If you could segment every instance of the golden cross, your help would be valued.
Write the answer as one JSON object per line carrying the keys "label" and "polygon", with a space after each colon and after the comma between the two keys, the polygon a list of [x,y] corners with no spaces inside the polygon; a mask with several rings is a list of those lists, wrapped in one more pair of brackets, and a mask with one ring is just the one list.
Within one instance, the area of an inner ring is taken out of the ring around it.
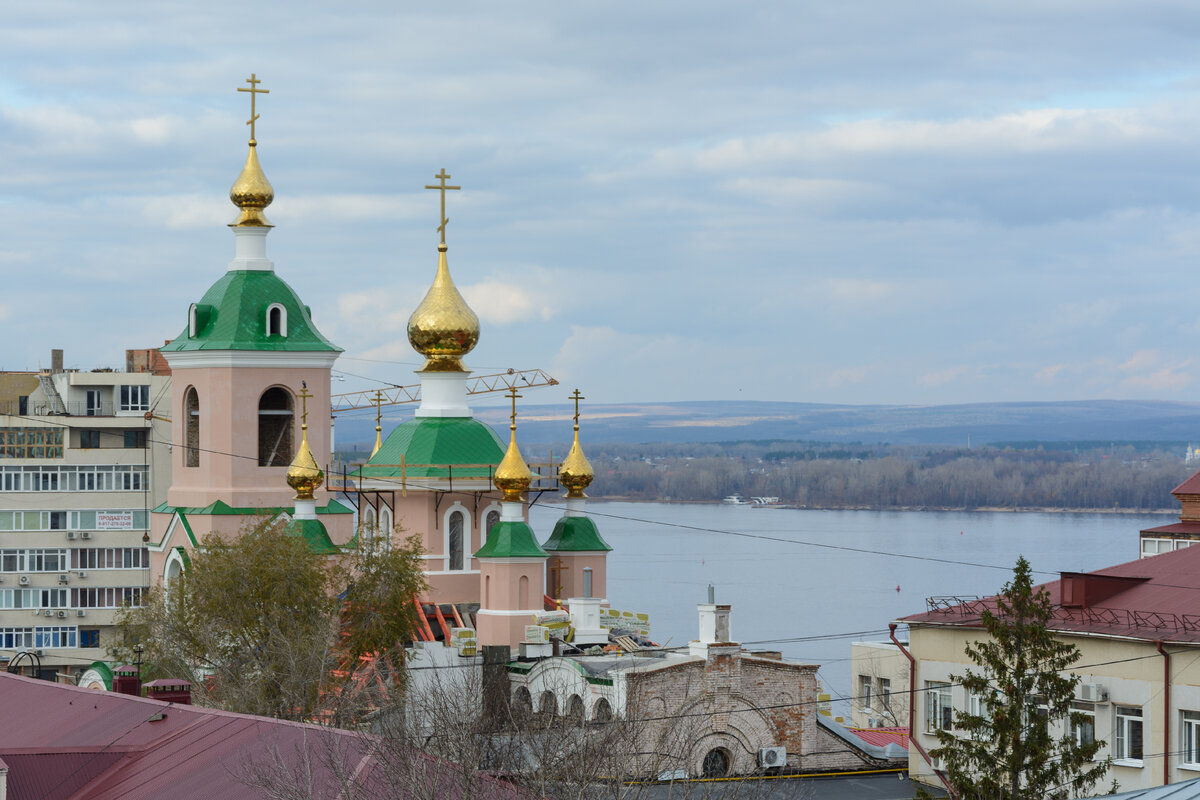
{"label": "golden cross", "polygon": [[446,226],[448,222],[446,215],[446,190],[461,190],[460,186],[447,185],[446,181],[451,177],[442,167],[439,174],[434,176],[440,180],[439,185],[425,185],[425,189],[439,190],[441,198],[441,206],[440,223],[437,229],[441,235],[441,243],[446,244]]}
{"label": "golden cross", "polygon": [[511,422],[510,427],[511,430],[515,431],[516,427],[516,418],[517,414],[516,407],[516,400],[524,396],[518,394],[515,387],[510,387],[508,394],[512,402],[512,411],[510,417]]}
{"label": "golden cross", "polygon": [[579,421],[579,400],[587,399],[580,393],[580,390],[576,389],[570,397],[574,402],[574,425],[576,429],[578,429]]}
{"label": "golden cross", "polygon": [[302,402],[302,427],[306,428],[307,418],[307,399],[314,397],[307,389],[306,382],[302,382],[302,391],[298,395]]}
{"label": "golden cross", "polygon": [[377,409],[376,421],[377,425],[376,424],[377,431],[380,427],[381,417],[381,405],[383,397],[381,390],[377,390],[374,398]]}
{"label": "golden cross", "polygon": [[563,586],[562,576],[562,572],[567,570],[568,568],[561,557],[555,558],[555,565],[548,568],[552,575],[553,581],[555,586],[553,595],[555,599],[561,599],[561,594]]}
{"label": "golden cross", "polygon": [[245,123],[251,127],[250,142],[255,143],[255,122],[261,116],[255,113],[255,95],[258,93],[269,93],[269,90],[261,89],[257,88],[257,84],[262,82],[256,78],[256,74],[252,73],[251,78],[246,80],[247,83],[251,84],[250,88],[239,87],[236,91],[243,92],[247,92],[251,94],[251,118]]}

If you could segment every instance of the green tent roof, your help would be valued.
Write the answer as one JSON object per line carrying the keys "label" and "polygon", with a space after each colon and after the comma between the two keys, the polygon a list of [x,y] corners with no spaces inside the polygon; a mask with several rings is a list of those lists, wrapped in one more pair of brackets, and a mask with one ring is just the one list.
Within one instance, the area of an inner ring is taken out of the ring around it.
{"label": "green tent roof", "polygon": [[[491,427],[472,418],[460,417],[426,417],[409,420],[395,427],[379,450],[361,470],[361,477],[400,477],[402,457],[406,465],[454,465],[469,464],[498,465],[504,456],[505,444]],[[405,467],[406,478],[447,477],[449,471],[443,466]],[[485,466],[452,470],[452,475],[463,477],[489,477],[491,469]]]}
{"label": "green tent roof", "polygon": [[543,546],[545,550],[554,552],[611,551],[612,549],[601,536],[595,523],[591,518],[584,516],[564,516],[558,520],[549,539]]}
{"label": "green tent roof", "polygon": [[293,519],[287,526],[288,532],[300,536],[306,540],[310,551],[315,554],[334,554],[340,552],[339,548],[333,544],[324,525],[320,520],[312,519]]}
{"label": "green tent roof", "polygon": [[522,521],[502,521],[493,526],[484,545],[474,556],[480,558],[546,557],[548,553],[539,546],[529,525]]}
{"label": "green tent roof", "polygon": [[[196,306],[197,330],[195,337],[188,336],[190,325],[185,326],[181,334],[161,349],[166,352],[217,350],[296,351],[341,351],[321,335],[312,322],[310,312],[290,286],[270,270],[235,270],[226,272],[205,294]],[[286,309],[286,336],[266,334],[267,308],[276,302]]]}

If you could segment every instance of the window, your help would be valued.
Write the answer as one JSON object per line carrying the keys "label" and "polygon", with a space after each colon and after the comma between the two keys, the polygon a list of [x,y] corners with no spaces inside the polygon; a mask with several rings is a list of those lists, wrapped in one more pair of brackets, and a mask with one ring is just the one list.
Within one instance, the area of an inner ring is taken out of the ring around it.
{"label": "window", "polygon": [[859,699],[864,709],[869,711],[872,707],[872,688],[873,682],[871,677],[866,675],[858,675],[859,685]]}
{"label": "window", "polygon": [[890,689],[890,679],[884,678],[878,679],[878,693],[881,707],[886,710],[891,710]]}
{"label": "window", "polygon": [[266,331],[268,336],[276,336],[287,337],[287,315],[285,307],[280,304],[276,303],[269,306],[266,313]]}
{"label": "window", "polygon": [[64,428],[56,427],[33,428],[15,427],[0,428],[0,458],[63,458]]}
{"label": "window", "polygon": [[1136,762],[1135,766],[1140,766],[1143,757],[1142,718],[1142,711],[1141,707],[1115,706],[1115,713],[1113,757],[1115,761]]}
{"label": "window", "polygon": [[1071,705],[1071,715],[1069,721],[1069,728],[1071,736],[1077,745],[1084,746],[1095,742],[1095,704],[1075,701]]}
{"label": "window", "polygon": [[77,629],[73,627],[56,627],[34,627],[34,647],[44,648],[76,647]]}
{"label": "window", "polygon": [[100,645],[99,629],[80,629],[79,634],[79,646],[82,648],[98,648]]}
{"label": "window", "polygon": [[989,716],[988,705],[984,694],[968,691],[967,694],[967,713],[972,716],[984,717]]}
{"label": "window", "polygon": [[489,539],[492,528],[499,522],[500,516],[499,511],[491,510],[486,514],[484,539],[485,543],[488,537]]}
{"label": "window", "polygon": [[80,430],[80,448],[85,449],[94,449],[100,447],[100,430]]}
{"label": "window", "polygon": [[198,467],[200,450],[200,413],[197,393],[195,387],[189,387],[185,395],[184,405],[185,427],[184,467]]}
{"label": "window", "polygon": [[463,539],[464,517],[463,512],[455,511],[449,515],[449,531],[448,570],[463,570]]}
{"label": "window", "polygon": [[1200,711],[1181,711],[1182,716],[1181,737],[1182,765],[1200,769]]}
{"label": "window", "polygon": [[950,730],[952,717],[951,694],[950,684],[945,682],[925,681],[925,725],[926,732],[932,733],[938,730]]}
{"label": "window", "polygon": [[150,411],[149,385],[122,385],[119,392],[120,400],[120,410],[125,412]]}
{"label": "window", "polygon": [[291,394],[283,388],[274,387],[261,394],[258,409],[259,433],[258,439],[259,467],[288,467],[293,459],[293,404]]}
{"label": "window", "polygon": [[142,430],[128,430],[124,431],[124,447],[128,449],[145,449],[147,442],[146,430]]}

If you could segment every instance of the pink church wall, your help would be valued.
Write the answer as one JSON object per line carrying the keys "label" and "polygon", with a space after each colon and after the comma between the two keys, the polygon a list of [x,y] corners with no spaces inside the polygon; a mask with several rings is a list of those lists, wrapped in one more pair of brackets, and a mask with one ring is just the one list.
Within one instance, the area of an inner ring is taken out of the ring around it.
{"label": "pink church wall", "polygon": [[[562,589],[558,598],[564,601],[571,598],[583,596],[583,569],[590,566],[593,572],[592,589],[592,597],[607,599],[606,586],[606,552],[586,553],[565,553],[551,553],[547,561],[547,587],[553,587],[555,583],[554,574],[561,575]],[[562,558],[564,570],[558,574],[552,571],[557,558]]]}
{"label": "pink church wall", "polygon": [[[533,614],[543,609],[542,598],[544,594],[544,559],[514,562],[499,562],[487,560],[482,562],[479,580],[489,586],[487,608],[481,608],[476,617],[478,642],[482,645],[508,645],[515,648],[523,638],[525,625],[533,624]],[[526,592],[521,592],[521,577],[526,578]]]}

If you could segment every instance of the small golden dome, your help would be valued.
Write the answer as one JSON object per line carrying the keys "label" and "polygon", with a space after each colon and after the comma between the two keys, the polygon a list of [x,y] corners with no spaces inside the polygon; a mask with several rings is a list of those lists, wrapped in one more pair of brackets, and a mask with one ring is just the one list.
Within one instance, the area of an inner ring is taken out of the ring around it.
{"label": "small golden dome", "polygon": [[267,220],[262,210],[273,202],[273,188],[263,172],[256,155],[256,141],[252,138],[249,143],[249,151],[244,168],[232,187],[230,193],[230,200],[241,209],[240,214],[231,227],[273,227]]}
{"label": "small golden dome", "polygon": [[297,492],[296,500],[313,500],[314,492],[323,484],[324,474],[317,464],[310,449],[307,439],[307,426],[302,424],[302,441],[299,449],[287,472],[287,483]]}
{"label": "small golden dome", "polygon": [[568,454],[561,464],[559,470],[559,480],[561,484],[568,489],[567,498],[585,498],[584,490],[593,482],[595,475],[594,470],[583,452],[579,439],[579,428],[577,424],[574,428],[574,440]]}
{"label": "small golden dome", "polygon": [[448,270],[446,243],[439,245],[439,261],[435,280],[422,301],[410,317],[407,329],[409,340],[414,349],[427,358],[420,372],[467,372],[460,358],[470,352],[478,342],[480,331],[479,320],[455,286]]}
{"label": "small golden dome", "polygon": [[511,502],[520,502],[522,493],[528,489],[532,481],[532,473],[521,455],[516,440],[515,432],[516,428],[515,424],[510,427],[510,442],[507,450],[502,460],[496,469],[493,478],[494,485],[503,491],[503,500]]}

